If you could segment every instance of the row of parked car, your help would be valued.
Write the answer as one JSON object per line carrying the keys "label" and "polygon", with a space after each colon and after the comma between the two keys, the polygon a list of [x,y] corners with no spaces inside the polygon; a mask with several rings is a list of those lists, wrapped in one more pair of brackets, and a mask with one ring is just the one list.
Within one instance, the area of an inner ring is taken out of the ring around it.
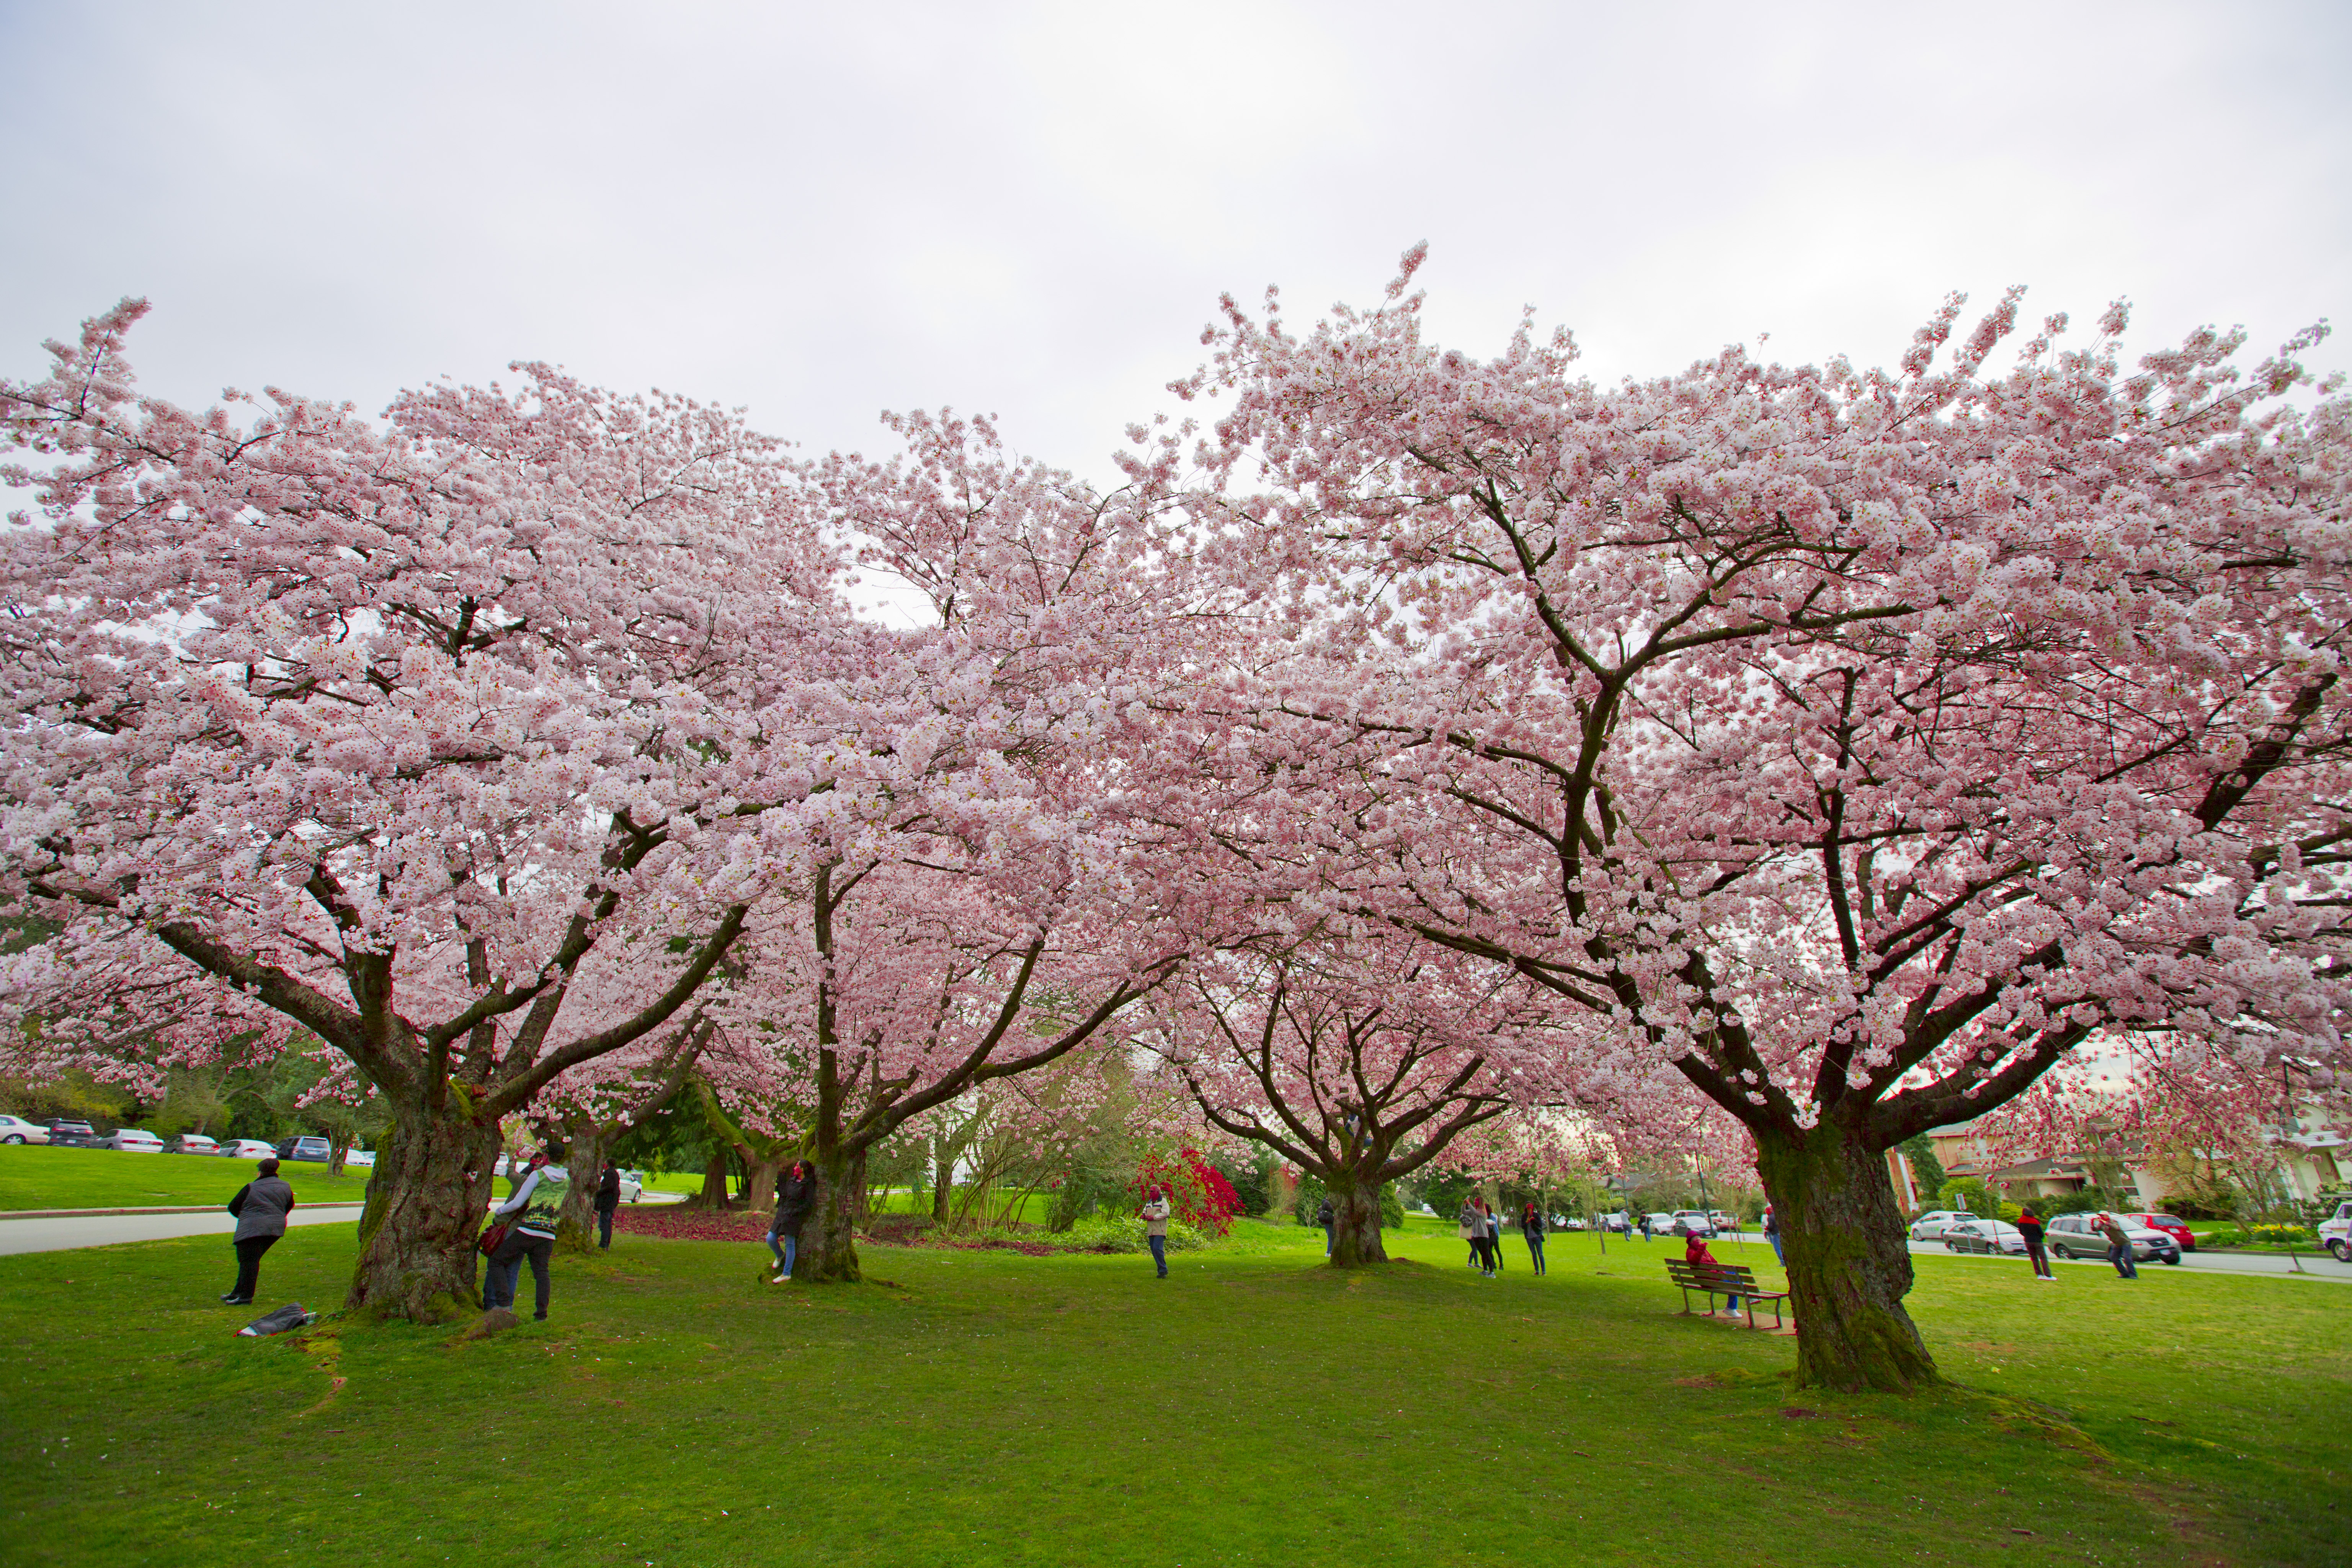
{"label": "row of parked car", "polygon": [[[2010,1222],[1984,1218],[1961,1211],[1928,1211],[1908,1227],[1912,1241],[1942,1242],[1949,1251],[2023,1256],[2026,1250],[2022,1233]],[[2178,1266],[2184,1252],[2196,1250],[2195,1237],[2185,1221],[2168,1214],[2142,1212],[2115,1215],[2133,1246],[2135,1262],[2157,1261]],[[2055,1216],[2045,1222],[2044,1247],[2052,1256],[2062,1258],[2105,1258],[2111,1242],[2093,1214],[2071,1214]]]}
{"label": "row of parked car", "polygon": [[[314,1135],[298,1135],[275,1143],[251,1139],[215,1140],[204,1134],[184,1133],[166,1139],[146,1130],[124,1126],[110,1133],[100,1133],[86,1121],[58,1119],[42,1124],[12,1115],[0,1114],[0,1144],[106,1148],[128,1152],[173,1153],[246,1159],[275,1158],[289,1162],[328,1163],[332,1150],[329,1139]],[[346,1152],[345,1163],[362,1167],[373,1164],[373,1152],[354,1148]]]}

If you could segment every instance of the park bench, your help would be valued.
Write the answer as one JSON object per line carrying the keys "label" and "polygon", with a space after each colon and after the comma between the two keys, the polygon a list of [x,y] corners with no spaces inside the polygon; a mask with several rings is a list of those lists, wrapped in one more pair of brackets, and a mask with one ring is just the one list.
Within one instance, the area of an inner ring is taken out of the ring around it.
{"label": "park bench", "polygon": [[1683,1290],[1683,1316],[1691,1314],[1687,1298],[1694,1289],[1705,1295],[1707,1315],[1714,1315],[1713,1299],[1717,1295],[1739,1299],[1751,1329],[1756,1327],[1754,1309],[1759,1300],[1769,1303],[1774,1314],[1776,1330],[1782,1326],[1780,1303],[1788,1299],[1788,1291],[1760,1290],[1750,1269],[1739,1266],[1694,1264],[1685,1260],[1669,1258],[1664,1261],[1671,1281]]}

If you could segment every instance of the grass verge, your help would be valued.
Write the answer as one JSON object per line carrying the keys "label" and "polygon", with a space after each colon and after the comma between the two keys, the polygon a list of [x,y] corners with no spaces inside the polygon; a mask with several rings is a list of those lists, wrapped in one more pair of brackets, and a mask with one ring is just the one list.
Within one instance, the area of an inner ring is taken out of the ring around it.
{"label": "grass verge", "polygon": [[[256,1174],[256,1162],[207,1156],[144,1153],[113,1150],[0,1145],[0,1211],[225,1204]],[[323,1165],[288,1162],[280,1172],[295,1189],[298,1204],[363,1199],[368,1173],[354,1167],[337,1178],[328,1178]]]}
{"label": "grass verge", "polygon": [[[558,1260],[553,1320],[484,1342],[399,1325],[255,1342],[228,1337],[241,1313],[215,1306],[228,1248],[215,1239],[0,1258],[0,1497],[13,1561],[39,1564],[157,1561],[467,1563],[489,1551],[576,1564],[759,1564],[1651,1563],[1718,1558],[1738,1563],[2316,1563],[2352,1561],[2352,1534],[2327,1510],[2346,1491],[2347,1287],[2168,1271],[2131,1283],[2084,1269],[2044,1286],[2007,1260],[1919,1258],[1913,1306],[1955,1386],[1908,1399],[1792,1393],[1792,1342],[1675,1315],[1656,1245],[1554,1237],[1549,1277],[1533,1278],[1514,1238],[1499,1280],[1465,1270],[1449,1228],[1423,1224],[1391,1238],[1402,1262],[1346,1276],[1320,1267],[1318,1232],[1249,1224],[1233,1247],[1176,1258],[1164,1282],[1144,1258],[872,1247],[864,1288],[767,1287],[761,1246],[621,1237],[611,1255]],[[268,1258],[264,1304],[340,1300],[354,1228],[332,1224],[292,1232]]]}

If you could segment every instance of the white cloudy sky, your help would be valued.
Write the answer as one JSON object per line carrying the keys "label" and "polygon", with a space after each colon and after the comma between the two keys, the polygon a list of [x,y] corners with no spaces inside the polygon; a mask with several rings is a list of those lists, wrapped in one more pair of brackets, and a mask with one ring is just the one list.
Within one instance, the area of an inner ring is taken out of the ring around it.
{"label": "white cloudy sky", "polygon": [[1776,356],[1890,361],[1943,292],[2030,282],[2034,313],[2133,298],[2143,339],[2242,321],[2264,348],[2315,316],[2352,317],[2351,8],[2341,4],[1727,5],[624,5],[0,4],[0,78],[10,132],[0,171],[0,374],[37,372],[37,342],[129,292],[154,300],[133,353],[150,388],[185,401],[270,383],[380,407],[396,386],[544,357],[616,387],[657,385],[748,405],[761,426],[815,447],[877,444],[877,410],[941,403],[1002,413],[1017,445],[1088,471],[1193,363],[1218,294],[1280,282],[1294,313],[1376,295],[1404,246],[1426,237],[1431,317],[1444,340],[1490,352],[1527,302],[1576,329],[1596,375],[1657,372],[1764,331]]}

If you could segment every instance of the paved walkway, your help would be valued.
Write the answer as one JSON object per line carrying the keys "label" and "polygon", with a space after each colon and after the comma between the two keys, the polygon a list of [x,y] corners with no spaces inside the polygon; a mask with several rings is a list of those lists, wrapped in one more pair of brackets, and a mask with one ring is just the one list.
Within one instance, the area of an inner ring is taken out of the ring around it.
{"label": "paved walkway", "polygon": [[[70,1249],[140,1241],[211,1235],[232,1236],[238,1220],[217,1206],[201,1211],[0,1219],[0,1255]],[[350,1204],[299,1205],[288,1218],[290,1225],[357,1224],[362,1205]]]}
{"label": "paved walkway", "polygon": [[[2245,1274],[2294,1278],[2294,1260],[2284,1255],[2210,1252],[2184,1253],[2179,1270],[2217,1273]],[[2306,1253],[2301,1258],[2302,1278],[2352,1282],[2352,1264],[2339,1263],[2323,1253]],[[1997,1260],[1986,1254],[1954,1254],[1939,1243],[1911,1242],[1908,1248],[1914,1255],[1963,1258],[1990,1266],[1997,1262],[2018,1269],[2030,1268],[2021,1257],[2009,1257]],[[2112,1270],[2112,1266],[2102,1259],[2053,1259],[2053,1268],[2089,1268]],[[2173,1271],[2173,1267],[2149,1261],[2137,1265],[2141,1273],[2160,1275]]]}

